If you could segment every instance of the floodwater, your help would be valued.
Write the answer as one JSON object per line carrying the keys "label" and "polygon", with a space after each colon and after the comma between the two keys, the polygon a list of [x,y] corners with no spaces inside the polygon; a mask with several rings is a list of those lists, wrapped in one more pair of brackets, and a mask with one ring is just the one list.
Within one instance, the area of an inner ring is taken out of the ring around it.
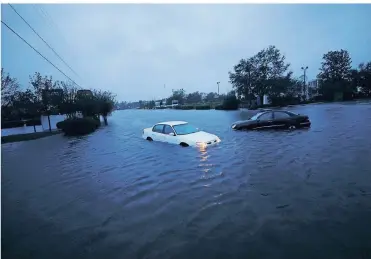
{"label": "floodwater", "polygon": [[[59,135],[33,141],[2,145],[2,258],[44,258],[48,259],[69,258],[162,258],[203,258],[325,258],[371,258],[371,102],[308,105],[289,108],[293,111],[311,116],[312,128],[308,130],[236,132],[229,129],[232,122],[247,117],[244,111],[187,111],[165,110],[148,111],[138,110],[117,111],[109,119],[109,125],[88,136],[80,138],[67,138]],[[217,134],[222,140],[221,144],[203,151],[193,148],[141,140],[142,129],[165,120],[186,120],[206,131]]]}

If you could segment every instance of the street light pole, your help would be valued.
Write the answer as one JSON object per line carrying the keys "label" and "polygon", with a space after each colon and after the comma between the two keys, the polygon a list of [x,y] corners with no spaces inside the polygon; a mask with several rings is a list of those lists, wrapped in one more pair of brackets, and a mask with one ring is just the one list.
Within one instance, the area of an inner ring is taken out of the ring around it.
{"label": "street light pole", "polygon": [[217,82],[218,88],[218,96],[219,94],[219,86],[220,82]]}
{"label": "street light pole", "polygon": [[308,68],[308,66],[304,67],[301,67],[302,71],[303,69],[304,75],[303,81],[304,83],[304,90],[305,100],[307,98],[306,87],[306,71]]}

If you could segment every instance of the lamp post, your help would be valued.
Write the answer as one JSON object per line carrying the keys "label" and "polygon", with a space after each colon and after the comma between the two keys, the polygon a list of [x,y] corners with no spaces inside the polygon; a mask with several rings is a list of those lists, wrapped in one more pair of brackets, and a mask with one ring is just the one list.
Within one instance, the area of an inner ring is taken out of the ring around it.
{"label": "lamp post", "polygon": [[308,68],[308,66],[304,67],[301,67],[301,70],[302,68],[304,75],[303,73],[304,79],[303,77],[304,87],[304,95],[306,100],[307,98],[306,83],[306,71]]}
{"label": "lamp post", "polygon": [[219,86],[220,82],[219,81],[217,82],[218,88],[218,96],[219,94]]}

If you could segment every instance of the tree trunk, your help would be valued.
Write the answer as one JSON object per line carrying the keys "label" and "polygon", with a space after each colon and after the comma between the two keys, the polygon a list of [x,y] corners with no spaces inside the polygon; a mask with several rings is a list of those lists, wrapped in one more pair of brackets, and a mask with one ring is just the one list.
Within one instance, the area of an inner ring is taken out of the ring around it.
{"label": "tree trunk", "polygon": [[52,130],[51,129],[50,116],[48,112],[48,119],[49,129],[50,133]]}
{"label": "tree trunk", "polygon": [[107,126],[108,124],[107,117],[105,116],[103,116],[105,125]]}

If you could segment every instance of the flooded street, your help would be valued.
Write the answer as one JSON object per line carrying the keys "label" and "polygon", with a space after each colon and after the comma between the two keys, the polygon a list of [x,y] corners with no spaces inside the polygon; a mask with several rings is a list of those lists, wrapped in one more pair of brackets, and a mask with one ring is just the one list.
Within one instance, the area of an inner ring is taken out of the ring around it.
{"label": "flooded street", "polygon": [[[247,117],[244,111],[222,111],[134,110],[116,111],[109,119],[109,125],[88,136],[80,138],[69,138],[58,135],[33,141],[2,145],[2,258],[90,258],[177,258],[296,258],[371,258],[371,102],[358,103],[352,102],[291,107],[291,111],[308,115],[313,123],[311,129],[290,131],[255,131],[247,132],[231,131],[230,126],[233,122]],[[220,137],[221,143],[204,151],[164,143],[148,142],[141,138],[142,130],[159,121],[184,120]]]}

